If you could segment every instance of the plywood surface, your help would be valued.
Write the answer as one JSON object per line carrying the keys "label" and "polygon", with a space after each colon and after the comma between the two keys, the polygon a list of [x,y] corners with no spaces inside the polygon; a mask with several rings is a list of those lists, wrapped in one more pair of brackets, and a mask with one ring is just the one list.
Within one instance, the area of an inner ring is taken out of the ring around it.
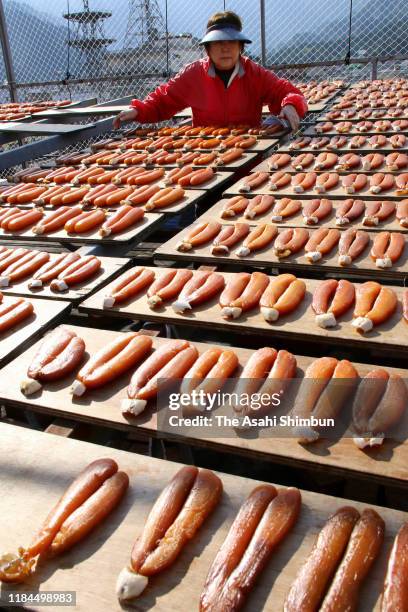
{"label": "plywood surface", "polygon": [[[372,232],[385,231],[395,231],[404,233],[408,233],[408,228],[401,226],[394,214],[376,226],[367,226],[362,223],[364,215],[353,221],[347,226],[336,226],[336,210],[341,202],[338,200],[333,202],[333,209],[331,213],[316,226],[305,226],[301,211],[290,217],[278,222],[273,222],[279,227],[306,227],[310,229],[323,227],[336,228],[342,230],[346,230],[350,228]],[[243,222],[252,225],[256,225],[271,222],[271,211],[273,207],[267,212],[259,215],[252,219],[247,219],[242,215],[238,215],[232,218],[223,219],[221,216],[224,205],[228,202],[228,198],[223,198],[207,210],[200,218],[211,218],[216,219],[224,224],[230,224],[234,222]],[[276,198],[277,203],[281,198]]]}
{"label": "plywood surface", "polygon": [[[257,157],[257,152],[249,152],[243,154],[240,158],[226,164],[218,167],[220,170],[224,170],[231,171],[240,169],[253,162]],[[148,166],[150,170],[150,168],[156,168],[160,167],[169,168],[174,168],[178,167],[177,163],[165,164],[154,164]],[[213,161],[212,163],[201,166],[194,166],[195,169],[198,169],[207,165],[212,165]],[[134,164],[134,167],[138,165],[142,166],[145,164],[141,163],[142,164]],[[115,168],[112,165],[111,168]],[[126,166],[123,164],[124,167],[128,167]]]}
{"label": "plywood surface", "polygon": [[[70,308],[68,303],[56,299],[51,302],[46,302],[42,300],[30,298],[35,310],[32,315],[13,328],[0,334],[0,367],[9,361],[16,355],[26,348],[30,343],[51,326],[55,326],[56,322],[60,320],[68,312]],[[2,304],[6,305],[16,301],[15,297],[7,295],[3,297]]]}
{"label": "plywood surface", "polygon": [[[71,287],[65,292],[58,292],[52,291],[48,285],[38,289],[29,290],[28,283],[31,277],[25,279],[14,283],[9,287],[2,287],[1,291],[7,295],[22,296],[27,296],[47,298],[47,302],[44,303],[44,308],[49,307],[49,301],[59,300],[77,302],[88,296],[99,287],[106,283],[109,279],[113,279],[127,267],[130,261],[128,258],[106,257],[99,257],[102,265],[98,272],[91,278]],[[58,254],[51,254],[50,259],[56,258]]]}
{"label": "plywood surface", "polygon": [[[217,170],[213,177],[209,180],[204,183],[196,186],[190,185],[188,190],[196,191],[194,190],[205,191],[210,191],[222,187],[231,180],[233,176],[233,172],[227,172],[223,170]],[[162,179],[158,182],[161,183]]]}
{"label": "plywood surface", "polygon": [[[408,195],[397,195],[394,188],[382,192],[378,194],[374,194],[370,192],[370,181],[368,180],[366,187],[352,195],[346,193],[341,183],[341,177],[337,186],[331,189],[325,194],[320,194],[316,191],[315,186],[308,190],[302,193],[295,192],[291,184],[276,191],[269,190],[269,180],[262,185],[250,192],[254,194],[270,194],[276,196],[298,198],[314,199],[318,197],[326,197],[330,199],[346,199],[352,197],[356,199],[387,200],[388,199],[399,200],[406,199]],[[232,195],[241,194],[240,189],[245,181],[245,178],[242,178],[225,190],[224,195]],[[365,174],[363,171],[361,174]]]}
{"label": "plywood surface", "polygon": [[[374,148],[367,142],[358,148],[350,148],[346,142],[346,146],[331,150],[339,155],[351,152],[358,154],[365,154],[377,152],[387,154],[393,152],[406,152],[408,148],[394,148],[388,143],[384,146],[380,148]],[[280,145],[276,152],[287,152],[293,155],[297,155],[303,153],[310,152],[316,155],[320,153],[332,149],[327,149],[327,144],[321,148],[317,149],[310,148],[310,144],[303,148],[298,150],[290,149],[290,141]]]}
{"label": "plywood surface", "polygon": [[[96,609],[101,612],[113,612],[122,610],[115,597],[116,574],[128,563],[132,543],[141,532],[150,509],[160,492],[182,465],[78,441],[0,423],[0,435],[3,442],[0,448],[3,476],[0,484],[2,523],[2,549],[12,551],[31,540],[41,521],[69,484],[87,463],[109,455],[130,477],[130,488],[118,509],[95,531],[69,552],[48,561],[26,585],[4,585],[2,591],[4,598],[10,590],[76,591],[77,602],[76,609],[80,612]],[[261,482],[220,473],[224,490],[220,504],[182,553],[174,565],[151,580],[147,589],[136,601],[136,609],[175,612],[186,609],[198,609],[200,595],[210,566],[245,498]],[[273,612],[281,608],[295,576],[309,554],[317,534],[329,516],[346,503],[362,511],[365,505],[319,494],[302,491],[302,506],[300,516],[292,532],[271,557],[248,598],[247,608],[255,612]],[[406,518],[404,513],[384,508],[376,508],[386,522],[386,541],[361,594],[361,612],[378,612],[387,556],[394,536]],[[56,612],[62,608],[50,606],[48,610]]]}
{"label": "plywood surface", "polygon": [[29,133],[35,135],[63,134],[67,134],[77,132],[93,126],[93,123],[72,125],[68,124],[55,124],[33,123],[3,122],[1,125],[1,132]]}
{"label": "plywood surface", "polygon": [[[273,147],[279,142],[279,138],[273,138],[267,137],[257,136],[257,140],[255,144],[245,150],[252,153],[263,153],[269,151]],[[197,149],[207,153],[211,150],[205,149]]]}
{"label": "plywood surface", "polygon": [[[338,171],[334,168],[329,169],[331,170],[313,168],[313,164],[303,170],[295,170],[290,164],[280,169],[293,174],[301,172],[309,172],[313,171],[319,174],[327,171],[336,172],[341,175],[359,172],[369,175],[381,172],[393,174],[399,174],[408,171],[408,168],[397,171],[390,171],[384,162],[380,167],[373,170],[352,169],[348,171]],[[277,170],[270,170],[267,160],[263,160],[251,169],[251,173],[259,171],[273,173]],[[301,153],[297,152],[295,156],[291,151],[292,156],[295,157]],[[320,152],[314,152],[316,158]]]}
{"label": "plywood surface", "polygon": [[[122,232],[105,237],[101,237],[98,232],[99,228],[80,234],[68,234],[63,229],[47,234],[38,235],[33,233],[31,227],[26,229],[12,234],[0,231],[0,239],[9,241],[13,241],[20,238],[30,242],[40,241],[43,242],[77,244],[96,244],[107,245],[124,244],[132,242],[136,240],[142,240],[162,223],[164,219],[164,215],[155,213],[146,213],[141,221],[136,225]],[[51,213],[51,210],[46,213]]]}
{"label": "plywood surface", "polygon": [[[159,210],[159,209],[153,211],[148,214],[155,215],[172,214],[181,212],[187,209],[191,206],[199,202],[208,192],[206,189],[186,189],[182,199],[172,205]],[[17,205],[22,209],[27,209],[35,207],[36,205],[32,203]],[[56,207],[47,204],[41,207],[47,212],[56,210]],[[15,205],[12,204],[3,203],[0,206],[3,208],[9,208]],[[111,211],[116,209],[120,206],[118,205],[109,208],[105,207],[106,210]],[[93,208],[93,206],[84,205],[83,207],[85,210],[89,210]],[[73,205],[81,205],[83,203],[79,202]],[[78,189],[78,185],[72,188]],[[53,184],[49,185],[53,187]],[[65,235],[65,232],[61,233]],[[0,234],[1,237],[4,234]]]}
{"label": "plywood surface", "polygon": [[322,100],[324,101],[318,103],[314,103],[308,104],[308,112],[320,112],[324,110],[327,107],[329,100]]}
{"label": "plywood surface", "polygon": [[[188,108],[186,108],[176,114],[175,117],[191,117],[192,115],[192,110],[189,106]],[[262,109],[262,113],[265,114],[269,114],[269,108],[267,105],[263,105]]]}
{"label": "plywood surface", "polygon": [[[331,119],[326,116],[328,115],[323,115],[319,117],[319,121],[330,121],[334,123],[336,122],[347,121],[355,122],[364,121],[372,121],[372,122],[385,120],[394,121],[401,119],[404,119],[408,117],[408,112],[403,108],[401,116],[395,117],[386,115],[379,117],[372,116],[366,117],[358,117],[357,114],[352,117]],[[360,109],[347,108],[349,109],[343,109],[345,112],[355,110],[358,112],[371,110],[373,113],[381,109],[368,108]],[[332,111],[340,110],[333,108]]]}
{"label": "plywood surface", "polygon": [[[408,350],[407,324],[402,317],[402,290],[399,286],[393,288],[399,299],[398,309],[389,321],[362,336],[350,325],[353,318],[353,307],[340,319],[336,328],[322,329],[315,322],[315,314],[311,307],[314,290],[319,286],[321,281],[310,279],[305,279],[307,291],[304,299],[297,309],[289,315],[282,317],[275,323],[267,323],[257,307],[235,320],[223,319],[218,301],[218,296],[184,314],[175,313],[171,307],[171,302],[157,309],[151,309],[147,302],[147,289],[131,300],[108,309],[103,309],[103,297],[110,294],[110,290],[114,283],[110,283],[100,291],[94,294],[81,304],[80,311],[97,314],[108,313],[127,318],[157,321],[168,324],[190,325],[236,332],[262,334],[278,337],[289,336],[292,341],[296,338],[313,342],[323,342],[329,345],[336,344],[351,346],[370,347],[379,350],[383,347],[393,348],[397,350]],[[234,278],[234,273],[223,272],[226,283]],[[156,272],[157,278],[165,269],[150,268]]]}
{"label": "plywood surface", "polygon": [[[373,129],[367,131],[362,133],[356,130],[353,125],[349,132],[345,133],[346,136],[351,135],[367,135],[372,136],[376,134],[382,134],[390,136],[391,135],[397,133],[395,130],[390,130],[382,132],[377,131]],[[305,130],[305,135],[316,136],[330,136],[339,135],[339,131],[334,130],[323,133],[316,132],[315,127],[316,126],[312,126]],[[398,132],[406,135],[408,134],[408,130]],[[400,118],[396,118],[393,120],[397,120]],[[348,120],[341,120],[344,121],[350,121]],[[319,123],[317,121],[316,125]]]}
{"label": "plywood surface", "polygon": [[[263,136],[257,135],[257,139],[256,143],[252,146],[244,150],[253,153],[265,152],[274,146],[279,142],[279,137],[275,138],[268,136]],[[207,153],[211,152],[212,149],[196,149],[200,151]],[[144,152],[144,149],[138,149],[135,147],[134,151],[139,151]],[[218,149],[213,149],[215,152]],[[198,136],[197,136],[197,138],[203,138]]]}
{"label": "plywood surface", "polygon": [[56,118],[60,116],[79,116],[116,114],[129,109],[129,105],[112,105],[110,106],[91,106],[76,108],[64,107],[56,109],[47,110],[36,113],[36,117],[46,118]]}
{"label": "plywood surface", "polygon": [[[211,253],[212,241],[187,252],[178,251],[176,247],[188,233],[188,229],[184,229],[175,236],[157,248],[154,255],[158,259],[205,263],[213,265],[222,264],[241,266],[258,266],[286,268],[301,271],[302,275],[306,275],[310,270],[316,270],[357,274],[378,278],[385,277],[400,280],[406,276],[408,269],[408,246],[407,242],[400,258],[391,268],[381,269],[376,267],[370,256],[370,243],[365,251],[348,266],[339,266],[337,248],[335,248],[318,262],[311,263],[305,258],[303,250],[286,258],[280,259],[276,256],[273,250],[274,240],[262,250],[256,251],[245,257],[239,257],[235,255],[236,246],[229,255],[215,255]],[[208,221],[210,217],[206,216],[195,222]],[[316,231],[316,229],[309,229],[309,235]],[[285,228],[280,226],[279,232],[283,232]],[[372,238],[375,233],[371,233]]]}
{"label": "plywood surface", "polygon": [[[297,466],[304,465],[312,466],[317,470],[342,474],[350,472],[363,478],[405,486],[408,482],[408,443],[386,440],[383,446],[363,452],[358,449],[350,438],[342,437],[336,440],[321,440],[311,445],[301,445],[292,437],[277,437],[265,429],[255,433],[229,428],[223,434],[210,436],[203,427],[191,427],[186,434],[177,435],[177,429],[173,428],[172,436],[183,442],[237,453],[248,457],[252,455]],[[47,384],[41,391],[27,398],[20,392],[19,385],[37,349],[38,343],[0,372],[0,397],[6,405],[30,409],[52,415],[130,431],[136,427],[142,433],[168,438],[171,434],[161,431],[158,425],[158,416],[151,405],[139,416],[125,418],[121,413],[121,400],[126,397],[126,388],[131,374],[125,375],[105,387],[91,391],[73,400],[69,390],[75,376],[69,377],[59,382]],[[87,353],[93,354],[122,332],[116,332],[68,326],[85,340]],[[314,358],[296,355],[298,367],[297,375],[301,377]],[[249,349],[234,348],[241,365],[237,375],[252,353]],[[380,364],[356,364],[359,375],[363,376]],[[194,343],[200,353],[214,344]],[[153,338],[153,346],[157,347],[166,340],[162,338]],[[407,377],[407,370],[386,369],[390,372],[395,372]],[[292,403],[289,399],[284,408],[286,412],[290,410]],[[273,347],[273,341],[264,343]]]}

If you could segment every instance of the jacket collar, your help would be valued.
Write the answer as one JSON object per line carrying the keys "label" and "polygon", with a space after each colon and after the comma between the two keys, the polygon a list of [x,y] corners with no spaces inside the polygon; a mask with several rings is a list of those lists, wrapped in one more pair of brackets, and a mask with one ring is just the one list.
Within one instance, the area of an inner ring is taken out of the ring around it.
{"label": "jacket collar", "polygon": [[[231,76],[229,84],[230,84],[235,76],[241,77],[245,74],[245,70],[243,62],[242,55],[237,62],[235,66],[234,70]],[[206,61],[207,64],[206,68],[208,76],[215,79],[216,75],[214,64],[208,57]]]}

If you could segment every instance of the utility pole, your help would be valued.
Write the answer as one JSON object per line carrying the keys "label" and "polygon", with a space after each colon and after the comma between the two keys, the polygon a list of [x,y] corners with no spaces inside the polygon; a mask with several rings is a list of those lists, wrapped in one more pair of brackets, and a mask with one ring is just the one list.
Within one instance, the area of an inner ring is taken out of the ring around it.
{"label": "utility pole", "polygon": [[265,0],[260,0],[260,18],[261,40],[261,62],[264,67],[266,64],[266,42],[265,19]]}
{"label": "utility pole", "polygon": [[13,67],[10,43],[9,41],[4,9],[2,0],[0,0],[0,38],[7,79],[7,83],[9,90],[11,102],[17,102],[17,91],[14,71]]}
{"label": "utility pole", "polygon": [[[147,43],[154,43],[165,29],[165,24],[157,0],[129,0],[128,20],[123,47],[125,49],[133,49]],[[166,13],[167,11],[167,2],[166,4]]]}

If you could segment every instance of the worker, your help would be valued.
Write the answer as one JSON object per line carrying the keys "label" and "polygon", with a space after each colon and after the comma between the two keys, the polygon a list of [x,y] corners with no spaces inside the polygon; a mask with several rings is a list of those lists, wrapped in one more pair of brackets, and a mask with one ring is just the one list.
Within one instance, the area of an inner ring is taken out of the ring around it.
{"label": "worker", "polygon": [[135,121],[142,123],[154,123],[171,119],[176,114],[187,107],[192,107],[192,126],[205,126],[248,125],[255,128],[262,123],[262,105],[268,105],[270,112],[286,119],[293,132],[297,131],[301,119],[307,111],[307,103],[301,92],[287,80],[280,78],[254,61],[243,55],[244,45],[252,42],[242,31],[241,17],[230,11],[215,13],[208,21],[206,33],[200,42],[205,48],[207,57],[187,65],[174,77],[165,84],[159,86],[143,100],[133,99],[129,110],[122,111],[115,119],[113,125],[115,129],[119,128],[122,122]]}

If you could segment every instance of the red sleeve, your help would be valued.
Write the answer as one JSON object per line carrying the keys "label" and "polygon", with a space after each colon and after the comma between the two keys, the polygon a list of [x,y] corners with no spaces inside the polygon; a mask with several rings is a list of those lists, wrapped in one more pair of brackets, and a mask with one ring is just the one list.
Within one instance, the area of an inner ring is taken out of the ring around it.
{"label": "red sleeve", "polygon": [[174,77],[164,84],[159,86],[142,101],[137,99],[131,100],[131,107],[138,109],[138,114],[137,121],[141,123],[153,123],[163,121],[171,118],[178,112],[189,106],[189,91],[191,91],[191,79],[194,69],[194,64],[189,64]]}
{"label": "red sleeve", "polygon": [[273,72],[260,66],[261,73],[262,89],[262,95],[264,103],[268,104],[271,113],[275,114],[279,114],[283,106],[288,105],[293,105],[296,109],[300,117],[304,117],[308,109],[307,102],[301,91],[294,86],[290,81],[280,78]]}

